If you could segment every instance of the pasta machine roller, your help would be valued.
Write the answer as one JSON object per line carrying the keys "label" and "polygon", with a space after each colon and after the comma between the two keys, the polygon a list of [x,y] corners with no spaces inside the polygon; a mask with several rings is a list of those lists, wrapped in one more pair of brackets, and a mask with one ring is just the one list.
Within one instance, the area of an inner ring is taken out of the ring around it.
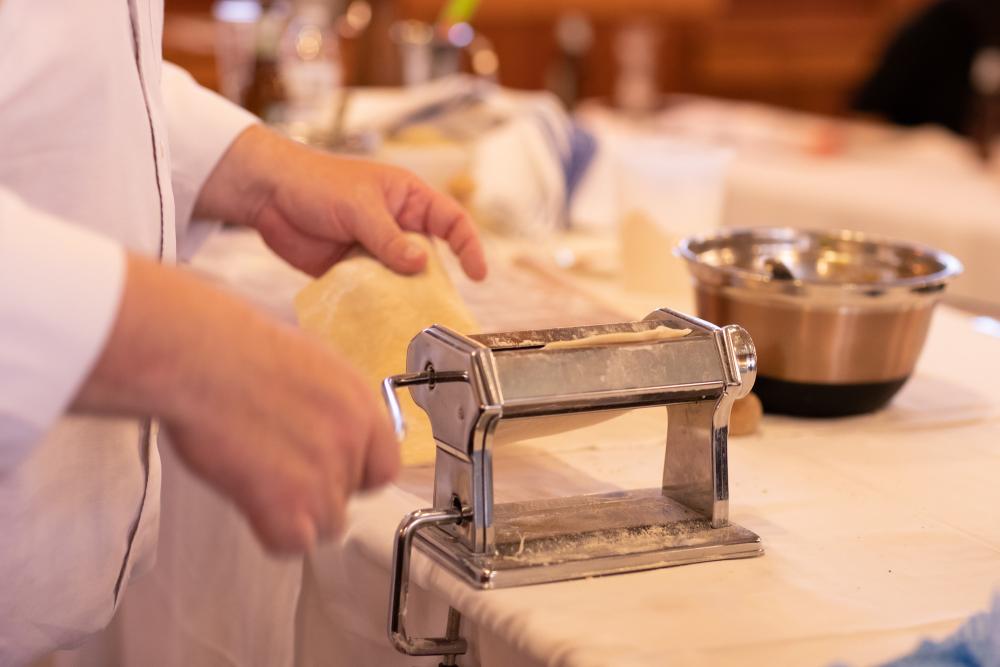
{"label": "pasta machine roller", "polygon": [[[486,589],[574,579],[715,560],[756,556],[763,553],[759,536],[728,521],[727,437],[732,402],[750,392],[756,376],[756,353],[748,333],[737,325],[721,327],[664,307],[638,322],[466,336],[436,325],[414,336],[407,350],[407,373],[385,379],[382,390],[399,433],[405,426],[395,391],[404,386],[430,419],[436,450],[433,509],[415,511],[402,520],[396,535],[389,623],[389,637],[398,650],[411,655],[453,655],[465,652],[465,641],[458,636],[458,613],[452,610],[446,638],[411,638],[405,630],[405,607],[413,542],[431,558],[473,586]],[[500,421],[651,406],[667,407],[667,432],[662,480],[655,488],[508,503],[494,504],[493,438]],[[686,335],[653,341],[647,332],[664,328],[689,330]],[[568,348],[559,341],[578,341]]]}

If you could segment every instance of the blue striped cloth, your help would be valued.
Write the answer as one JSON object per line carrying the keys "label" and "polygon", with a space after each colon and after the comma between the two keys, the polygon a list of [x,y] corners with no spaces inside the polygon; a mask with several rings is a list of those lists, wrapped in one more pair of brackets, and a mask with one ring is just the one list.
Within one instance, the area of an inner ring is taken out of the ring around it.
{"label": "blue striped cloth", "polygon": [[883,667],[1000,667],[1000,594],[994,598],[992,609],[973,616],[951,636],[941,641],[924,640],[913,653],[884,664]]}

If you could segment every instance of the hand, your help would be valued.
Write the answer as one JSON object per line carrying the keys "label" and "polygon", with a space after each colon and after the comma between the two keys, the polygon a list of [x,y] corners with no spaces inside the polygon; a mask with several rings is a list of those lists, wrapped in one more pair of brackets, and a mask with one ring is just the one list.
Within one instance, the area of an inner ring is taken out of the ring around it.
{"label": "hand", "polygon": [[179,270],[131,257],[123,303],[110,338],[96,366],[73,403],[74,411],[159,416],[181,458],[191,470],[237,504],[266,548],[280,552],[300,552],[343,529],[347,499],[355,492],[385,484],[398,473],[399,447],[380,400],[344,357],[295,329],[273,321],[234,298]]}
{"label": "hand", "polygon": [[375,488],[395,478],[399,464],[398,443],[375,394],[347,361],[329,348],[289,328],[277,327],[263,320],[243,322],[228,342],[236,347],[215,361],[211,375],[223,383],[206,391],[209,400],[193,401],[180,417],[163,422],[174,447],[188,467],[237,504],[264,545],[276,552],[299,552],[342,532],[348,499],[357,491]]}
{"label": "hand", "polygon": [[213,172],[202,191],[196,213],[254,227],[273,250],[293,266],[318,277],[358,243],[394,271],[405,274],[419,272],[427,262],[426,252],[406,239],[403,230],[429,234],[446,240],[468,276],[478,280],[486,276],[486,262],[476,230],[466,213],[453,199],[431,188],[407,170],[363,160],[339,157],[302,146],[256,125],[239,136]]}

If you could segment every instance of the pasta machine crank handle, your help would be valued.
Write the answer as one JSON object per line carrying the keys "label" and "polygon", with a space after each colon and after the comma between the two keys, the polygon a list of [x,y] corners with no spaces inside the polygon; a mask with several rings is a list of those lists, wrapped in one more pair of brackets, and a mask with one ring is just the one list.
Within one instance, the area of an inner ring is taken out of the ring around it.
{"label": "pasta machine crank handle", "polygon": [[391,416],[397,438],[401,441],[406,437],[406,425],[402,409],[395,389],[408,386],[428,384],[432,387],[436,384],[454,382],[469,382],[468,372],[460,371],[450,371],[436,372],[432,365],[423,371],[396,375],[385,378],[382,383],[382,394]]}

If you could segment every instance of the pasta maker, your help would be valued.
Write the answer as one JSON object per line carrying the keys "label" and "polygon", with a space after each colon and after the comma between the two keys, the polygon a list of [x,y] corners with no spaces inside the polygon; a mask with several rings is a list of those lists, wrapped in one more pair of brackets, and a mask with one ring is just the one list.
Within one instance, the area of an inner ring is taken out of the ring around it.
{"label": "pasta maker", "polygon": [[[637,322],[466,336],[437,325],[421,331],[408,345],[406,374],[385,378],[382,391],[399,434],[406,428],[395,391],[405,386],[430,419],[436,448],[433,508],[414,511],[402,520],[395,537],[388,629],[393,646],[408,655],[444,655],[446,666],[467,649],[459,633],[459,613],[451,609],[446,637],[411,638],[404,627],[411,552],[414,544],[432,559],[474,587],[486,589],[544,583],[724,559],[753,557],[763,553],[759,536],[728,521],[727,438],[732,402],[750,392],[756,376],[756,352],[748,333],[736,324],[723,327],[664,308]],[[494,504],[493,438],[500,421],[665,405],[668,423],[662,479],[656,488]],[[686,335],[649,341],[649,331],[665,329],[688,330]]]}

